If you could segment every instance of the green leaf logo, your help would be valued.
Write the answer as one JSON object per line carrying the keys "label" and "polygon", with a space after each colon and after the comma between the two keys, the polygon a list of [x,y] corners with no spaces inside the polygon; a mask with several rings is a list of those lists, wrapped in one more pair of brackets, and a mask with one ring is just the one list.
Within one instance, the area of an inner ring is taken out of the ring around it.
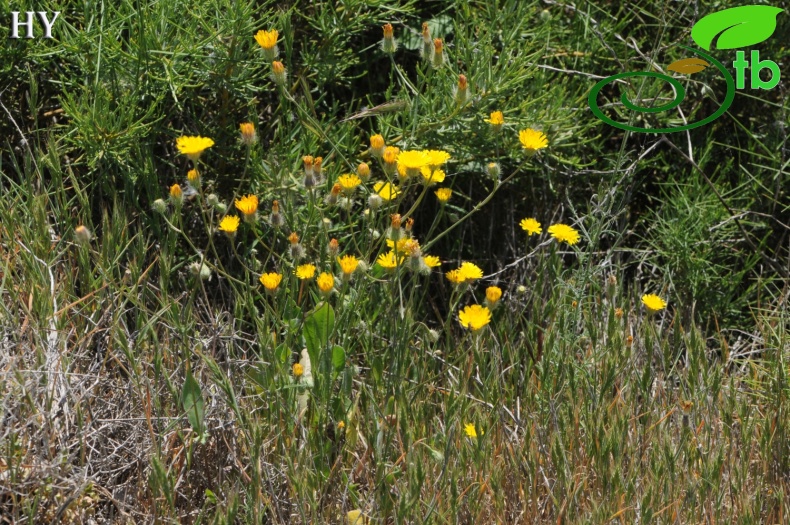
{"label": "green leaf logo", "polygon": [[731,8],[716,12],[704,17],[694,25],[691,34],[693,40],[702,48],[709,51],[715,42],[717,49],[731,49],[755,45],[768,39],[774,32],[776,28],[776,17],[783,9],[770,6],[758,5]]}

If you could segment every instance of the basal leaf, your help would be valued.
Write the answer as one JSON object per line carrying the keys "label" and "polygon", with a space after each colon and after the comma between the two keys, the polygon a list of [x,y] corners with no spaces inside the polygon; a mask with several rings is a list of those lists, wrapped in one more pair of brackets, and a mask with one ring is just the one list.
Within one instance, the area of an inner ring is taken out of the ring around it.
{"label": "basal leaf", "polygon": [[692,39],[703,49],[710,50],[714,43],[718,49],[731,49],[755,45],[768,39],[774,32],[776,28],[776,17],[783,9],[770,6],[760,5],[751,5],[727,9],[710,14],[699,20],[694,26],[691,33]]}
{"label": "basal leaf", "polygon": [[195,432],[202,437],[204,428],[203,426],[204,420],[204,404],[200,387],[191,372],[187,372],[182,391],[182,405],[190,424]]}

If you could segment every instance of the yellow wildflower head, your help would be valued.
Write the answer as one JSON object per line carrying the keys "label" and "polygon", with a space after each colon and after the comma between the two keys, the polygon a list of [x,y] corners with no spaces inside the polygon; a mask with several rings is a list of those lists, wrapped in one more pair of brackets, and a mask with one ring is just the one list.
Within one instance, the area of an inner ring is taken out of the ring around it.
{"label": "yellow wildflower head", "polygon": [[334,287],[334,278],[332,274],[326,272],[322,272],[317,279],[317,285],[320,291],[325,295],[327,295],[331,293]]}
{"label": "yellow wildflower head", "polygon": [[353,174],[345,174],[338,177],[337,182],[341,186],[343,191],[348,194],[352,193],[362,182],[360,178]]}
{"label": "yellow wildflower head", "polygon": [[578,231],[570,226],[560,223],[552,225],[548,228],[548,233],[559,242],[564,242],[571,246],[579,242],[580,237]]}
{"label": "yellow wildflower head", "polygon": [[244,216],[245,221],[254,221],[255,219],[259,202],[256,195],[247,195],[235,201],[235,206]]}
{"label": "yellow wildflower head", "polygon": [[440,188],[435,191],[435,193],[438,199],[441,204],[448,202],[452,195],[452,190],[449,188]]}
{"label": "yellow wildflower head", "polygon": [[473,439],[477,438],[477,434],[475,426],[473,423],[467,423],[464,427],[464,431],[467,437]]}
{"label": "yellow wildflower head", "polygon": [[194,162],[198,160],[203,152],[214,145],[214,141],[212,139],[199,136],[184,136],[177,138],[176,143],[177,148],[181,154],[184,154]]}
{"label": "yellow wildflower head", "polygon": [[491,312],[487,307],[475,304],[466,306],[459,314],[459,320],[461,325],[465,328],[471,329],[473,331],[478,331],[489,323],[491,319]]}
{"label": "yellow wildflower head", "polygon": [[403,151],[398,154],[397,161],[399,167],[403,167],[406,171],[407,176],[411,177],[418,176],[420,173],[421,168],[428,166],[430,158],[424,151]]}
{"label": "yellow wildflower head", "polygon": [[260,30],[255,35],[255,39],[262,49],[263,49],[265,58],[269,61],[273,61],[277,57],[278,53],[277,42],[279,34],[277,30]]}
{"label": "yellow wildflower head", "polygon": [[297,233],[296,232],[292,232],[288,237],[288,239],[291,245],[298,244],[299,242],[299,237]]}
{"label": "yellow wildflower head", "polygon": [[234,236],[239,227],[240,221],[239,217],[237,216],[226,215],[220,222],[218,229],[226,233],[230,237]]}
{"label": "yellow wildflower head", "polygon": [[497,130],[501,128],[504,123],[504,119],[502,111],[494,111],[490,113],[490,118],[484,120]]}
{"label": "yellow wildflower head", "polygon": [[422,150],[427,155],[428,159],[427,164],[433,171],[450,160],[451,156],[448,152],[441,150]]}
{"label": "yellow wildflower head", "polygon": [[458,269],[464,281],[467,282],[475,280],[482,278],[483,274],[481,269],[473,263],[469,262],[463,262],[461,266]]}
{"label": "yellow wildflower head", "polygon": [[519,131],[519,139],[523,147],[529,154],[533,154],[537,151],[546,147],[547,147],[548,143],[547,137],[540,131],[530,128]]}
{"label": "yellow wildflower head", "polygon": [[398,157],[400,153],[400,148],[389,146],[384,149],[383,154],[383,159],[385,163],[384,168],[386,173],[390,175],[394,174],[397,168]]}
{"label": "yellow wildflower head", "polygon": [[521,228],[526,231],[529,236],[536,234],[538,235],[542,233],[542,228],[540,223],[536,219],[532,218],[524,218],[520,223]]}
{"label": "yellow wildflower head", "polygon": [[187,175],[187,179],[190,184],[194,186],[198,186],[200,183],[200,174],[197,169],[192,169],[188,171]]}
{"label": "yellow wildflower head", "polygon": [[276,273],[265,273],[261,275],[259,280],[268,292],[273,292],[277,290],[282,280],[282,274]]}
{"label": "yellow wildflower head", "polygon": [[298,379],[304,374],[304,370],[303,366],[299,363],[298,362],[293,364],[292,370],[293,376],[297,379]]}
{"label": "yellow wildflower head", "polygon": [[403,256],[397,254],[393,249],[387,253],[380,254],[376,261],[380,266],[388,270],[393,270],[399,265],[403,263]]}
{"label": "yellow wildflower head", "polygon": [[355,256],[351,255],[344,255],[346,256],[336,258],[345,278],[349,277],[357,268],[359,264],[359,260]]}
{"label": "yellow wildflower head", "polygon": [[647,308],[651,312],[656,312],[662,310],[666,308],[667,304],[664,300],[657,295],[653,294],[646,294],[642,296],[641,301]]}
{"label": "yellow wildflower head", "polygon": [[312,279],[315,275],[316,271],[316,267],[312,264],[303,264],[296,267],[295,274],[298,279],[303,280]]}
{"label": "yellow wildflower head", "polygon": [[461,284],[465,281],[458,268],[450,271],[445,274],[446,277],[451,283],[456,285]]}
{"label": "yellow wildflower head", "polygon": [[429,168],[424,168],[421,172],[423,179],[423,183],[429,186],[439,183],[445,182],[446,175],[444,171],[440,169],[436,169],[431,171]]}
{"label": "yellow wildflower head", "polygon": [[389,182],[377,182],[374,186],[374,190],[383,200],[388,201],[395,199],[400,193],[400,190]]}
{"label": "yellow wildflower head", "polygon": [[500,287],[495,286],[491,286],[486,289],[486,300],[489,306],[491,307],[498,303],[498,302],[502,296],[502,291]]}
{"label": "yellow wildflower head", "polygon": [[441,262],[439,256],[429,255],[424,255],[423,260],[424,264],[429,268],[435,268],[441,266]]}

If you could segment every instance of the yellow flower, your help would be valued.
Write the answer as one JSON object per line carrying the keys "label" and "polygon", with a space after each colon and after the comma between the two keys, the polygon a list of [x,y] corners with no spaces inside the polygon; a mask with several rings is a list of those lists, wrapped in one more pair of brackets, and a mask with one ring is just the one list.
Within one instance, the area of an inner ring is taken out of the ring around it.
{"label": "yellow flower", "polygon": [[187,176],[188,181],[192,184],[195,185],[199,184],[200,180],[200,175],[197,169],[193,169],[188,171]]}
{"label": "yellow flower", "polygon": [[502,295],[502,291],[499,287],[495,286],[491,286],[486,289],[486,299],[491,306],[495,305],[500,299]]}
{"label": "yellow flower", "polygon": [[403,262],[403,256],[397,256],[395,251],[391,249],[388,253],[379,255],[376,262],[383,268],[390,270],[395,268]]}
{"label": "yellow flower", "polygon": [[304,370],[303,366],[299,363],[294,363],[292,368],[293,376],[298,379],[303,375],[304,371]]}
{"label": "yellow flower", "polygon": [[407,175],[411,177],[419,175],[421,169],[429,164],[430,157],[423,151],[411,150],[413,151],[403,151],[398,154],[397,161],[399,167],[405,168]]}
{"label": "yellow flower", "polygon": [[537,220],[533,218],[524,218],[520,223],[521,228],[528,233],[529,237],[535,234],[541,234],[542,232],[541,224]]}
{"label": "yellow flower", "polygon": [[278,273],[265,273],[260,276],[260,280],[261,284],[265,287],[267,291],[272,292],[276,291],[282,280],[282,275]]}
{"label": "yellow flower", "polygon": [[359,509],[355,509],[348,512],[346,517],[346,521],[347,525],[371,525],[371,520],[366,516]]}
{"label": "yellow flower", "polygon": [[489,323],[491,319],[491,315],[490,311],[487,307],[475,304],[466,306],[459,314],[459,321],[464,328],[468,328],[474,331],[481,329]]}
{"label": "yellow flower", "polygon": [[524,149],[529,153],[535,153],[536,151],[547,147],[548,143],[547,137],[541,132],[530,128],[519,131],[519,139]]}
{"label": "yellow flower", "polygon": [[446,278],[453,284],[460,284],[464,282],[464,279],[459,269],[455,269],[450,271],[445,274]]}
{"label": "yellow flower", "polygon": [[423,257],[423,261],[427,267],[432,268],[438,267],[441,266],[441,262],[439,256],[427,255]]}
{"label": "yellow flower", "polygon": [[327,295],[333,290],[334,284],[334,278],[331,274],[326,272],[322,272],[317,279],[317,284],[319,289],[323,294]]}
{"label": "yellow flower", "polygon": [[[407,252],[406,243],[412,239],[410,239],[405,237],[395,241],[391,239],[386,239],[386,243],[389,248],[394,248],[395,252],[399,254]],[[398,224],[397,228],[401,227]]]}
{"label": "yellow flower", "polygon": [[445,180],[446,176],[445,172],[439,169],[431,171],[430,169],[422,169],[421,173],[423,177],[423,182],[427,185],[431,185],[441,183]]}
{"label": "yellow flower", "polygon": [[346,255],[342,257],[337,257],[337,261],[340,266],[343,273],[346,277],[350,276],[358,267],[359,261],[355,256],[351,255]]}
{"label": "yellow flower", "polygon": [[234,235],[238,229],[240,222],[239,217],[227,215],[221,221],[218,228],[219,230],[224,232],[230,236]]}
{"label": "yellow flower", "polygon": [[477,438],[477,434],[475,426],[473,423],[467,423],[464,427],[464,431],[467,436],[468,437],[473,439]]}
{"label": "yellow flower", "polygon": [[253,195],[248,195],[236,200],[235,203],[236,208],[244,214],[245,221],[246,220],[254,219],[257,212],[258,204],[258,200],[257,196]]}
{"label": "yellow flower", "polygon": [[578,231],[571,227],[562,223],[558,223],[550,226],[548,229],[548,233],[559,242],[565,242],[570,245],[574,245],[578,242],[580,237]]}
{"label": "yellow flower", "polygon": [[272,70],[271,77],[274,82],[279,85],[284,85],[286,81],[286,71],[284,65],[279,61],[272,61]]}
{"label": "yellow flower", "polygon": [[316,268],[313,264],[304,264],[296,267],[295,273],[297,278],[303,280],[307,279],[311,279],[315,276]]}
{"label": "yellow flower", "polygon": [[255,39],[263,49],[265,58],[270,61],[272,61],[277,57],[278,51],[276,43],[278,39],[279,34],[277,30],[265,31],[267,30],[260,30],[255,35]]}
{"label": "yellow flower", "polygon": [[644,294],[641,299],[642,303],[647,307],[650,312],[656,312],[662,310],[666,308],[667,304],[663,299],[658,296],[654,294]]}
{"label": "yellow flower", "polygon": [[181,154],[188,156],[193,161],[197,161],[203,152],[214,145],[214,141],[212,139],[199,136],[184,136],[177,138],[176,143],[177,148]]}
{"label": "yellow flower", "polygon": [[452,190],[449,188],[440,188],[435,191],[435,193],[438,199],[442,204],[446,203],[451,198],[452,194]]}
{"label": "yellow flower", "polygon": [[483,274],[481,269],[473,263],[469,262],[463,262],[461,266],[458,269],[464,281],[472,281],[477,279],[482,278]]}
{"label": "yellow flower", "polygon": [[428,156],[428,160],[427,164],[430,168],[434,170],[445,163],[450,160],[451,156],[448,152],[441,150],[422,150]]}
{"label": "yellow flower", "polygon": [[400,190],[389,182],[380,182],[375,183],[374,187],[374,191],[383,199],[387,201],[393,200],[395,198],[400,194]]}
{"label": "yellow flower", "polygon": [[490,123],[494,128],[501,127],[504,123],[504,119],[502,111],[492,111],[489,119],[485,119],[485,122]]}
{"label": "yellow flower", "polygon": [[344,192],[349,193],[353,192],[361,183],[361,179],[357,176],[352,174],[345,174],[338,177],[337,181],[340,185]]}

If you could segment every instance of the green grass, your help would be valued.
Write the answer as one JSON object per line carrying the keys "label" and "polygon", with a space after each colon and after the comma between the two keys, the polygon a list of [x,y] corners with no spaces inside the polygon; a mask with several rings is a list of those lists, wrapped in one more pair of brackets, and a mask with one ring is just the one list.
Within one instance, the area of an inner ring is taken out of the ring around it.
{"label": "green grass", "polygon": [[[787,92],[743,90],[725,117],[687,134],[631,134],[603,124],[588,110],[587,94],[599,77],[665,65],[682,57],[691,25],[711,7],[653,2],[362,2],[177,1],[57,2],[15,3],[13,10],[62,10],[51,40],[5,40],[0,50],[0,297],[0,522],[239,523],[343,523],[355,509],[370,523],[786,523],[790,512],[788,277]],[[441,149],[451,153],[442,184],[428,188],[415,178],[400,182],[369,149],[369,138],[377,133],[402,150]],[[414,220],[407,235],[442,263],[431,271],[413,271],[411,257],[392,272],[379,266],[395,212]],[[723,81],[709,70],[688,80],[684,115],[689,121],[712,113],[723,96]],[[202,185],[179,206],[168,195],[173,183],[184,187],[192,163],[176,149],[176,137],[202,134],[216,142],[197,162]],[[489,285],[504,290],[487,325],[475,332],[462,327],[458,315],[467,305],[484,304]],[[278,86],[253,34],[278,28],[278,48],[288,79]],[[331,202],[332,184],[365,161],[373,173],[343,206]],[[224,215],[240,215],[234,201],[255,194],[260,202],[255,222],[242,221],[234,238],[217,230]],[[446,63],[438,69],[421,57],[423,21],[444,41]],[[784,13],[775,34],[759,51],[789,72]],[[305,262],[334,275],[334,291],[324,297],[314,280],[300,281],[293,270]],[[544,131],[549,146],[530,157],[519,144],[518,131],[530,127]],[[330,239],[363,262],[347,281],[330,251]],[[444,275],[467,260],[481,267],[483,278],[455,286]],[[304,187],[303,156],[323,157],[323,178],[312,192]],[[371,207],[374,181],[399,182],[399,197]],[[581,238],[573,246],[553,240],[547,229],[558,222],[574,226]],[[379,47],[384,23],[393,24],[399,50],[389,56]],[[640,300],[648,292],[666,299],[667,309],[649,314]],[[658,83],[633,84],[630,96],[665,96]],[[239,138],[239,124],[254,122],[258,141],[248,148]],[[283,275],[276,293],[267,293],[258,278],[268,271]],[[529,237],[518,224],[528,216],[541,221],[543,233]],[[485,120],[495,110],[504,111],[505,127],[497,134]],[[469,102],[457,103],[459,74],[468,78]],[[305,257],[294,261],[289,234],[297,233]],[[433,194],[439,185],[454,190],[445,206]],[[284,221],[279,227],[269,220],[276,199]],[[649,122],[679,124],[677,113]],[[87,242],[76,233],[81,224],[92,234]],[[12,6],[0,0],[0,19]]]}

